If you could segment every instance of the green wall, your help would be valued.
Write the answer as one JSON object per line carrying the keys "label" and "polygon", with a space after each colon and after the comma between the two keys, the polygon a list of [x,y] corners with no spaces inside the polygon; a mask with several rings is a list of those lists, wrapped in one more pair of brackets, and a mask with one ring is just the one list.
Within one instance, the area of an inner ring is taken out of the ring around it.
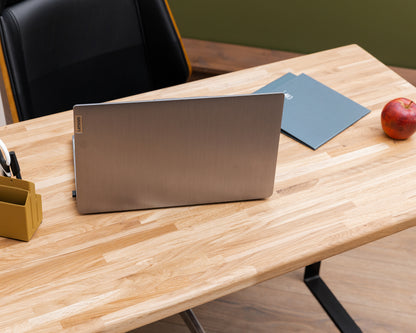
{"label": "green wall", "polygon": [[358,44],[387,64],[405,67],[416,68],[415,14],[416,10],[416,0],[367,0],[355,1],[337,0],[333,1],[319,0],[312,1],[302,0],[288,0],[284,1],[272,0],[208,0],[204,1],[194,0],[169,0],[173,14],[183,37],[230,43],[304,53],[308,53],[353,43]]}

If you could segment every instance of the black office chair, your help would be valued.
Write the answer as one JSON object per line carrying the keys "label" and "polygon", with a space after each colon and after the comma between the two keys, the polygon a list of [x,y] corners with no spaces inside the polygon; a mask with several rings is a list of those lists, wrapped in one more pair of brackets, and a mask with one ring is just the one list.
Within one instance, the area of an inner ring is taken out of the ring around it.
{"label": "black office chair", "polygon": [[177,84],[185,82],[190,75],[191,69],[176,26],[166,0],[1,0],[0,5],[0,28],[3,57],[0,53],[0,64],[4,78],[12,116],[14,121],[24,120],[71,109],[74,104],[101,102]]}

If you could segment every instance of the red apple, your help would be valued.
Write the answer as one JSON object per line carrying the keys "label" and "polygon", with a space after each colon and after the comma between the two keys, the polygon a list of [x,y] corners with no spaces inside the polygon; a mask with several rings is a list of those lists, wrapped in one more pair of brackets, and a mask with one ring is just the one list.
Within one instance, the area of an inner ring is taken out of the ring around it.
{"label": "red apple", "polygon": [[406,98],[397,98],[387,103],[384,107],[381,114],[381,121],[382,127],[385,133],[389,136],[394,139],[406,139],[412,135],[416,130],[416,104],[412,101]]}

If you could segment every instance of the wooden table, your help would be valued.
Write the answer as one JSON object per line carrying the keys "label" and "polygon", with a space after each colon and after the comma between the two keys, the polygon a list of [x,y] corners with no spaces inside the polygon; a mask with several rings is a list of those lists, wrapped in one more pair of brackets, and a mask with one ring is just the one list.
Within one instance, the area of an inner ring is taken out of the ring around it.
{"label": "wooden table", "polygon": [[138,100],[190,96],[250,93],[287,72],[305,73],[370,109],[371,113],[316,151],[310,149],[285,136],[281,135],[274,195],[267,200],[82,216],[78,214],[70,192],[74,189],[71,136],[73,132],[72,112],[66,112],[0,128],[0,136],[10,149],[16,151],[21,165],[23,178],[35,182],[38,191],[43,196],[44,220],[33,239],[27,243],[0,238],[0,331],[62,331],[85,332],[102,331],[121,332],[141,326],[348,250],[416,225],[416,136],[404,141],[394,141],[385,136],[380,125],[380,113],[384,104],[392,98],[403,96],[416,100],[416,89],[358,46],[351,45],[343,47],[131,97],[125,100]]}

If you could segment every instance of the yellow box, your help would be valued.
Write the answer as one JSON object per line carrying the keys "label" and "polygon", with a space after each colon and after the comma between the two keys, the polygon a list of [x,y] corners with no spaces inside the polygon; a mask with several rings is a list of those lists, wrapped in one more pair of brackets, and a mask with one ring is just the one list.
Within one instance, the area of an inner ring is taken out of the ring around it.
{"label": "yellow box", "polygon": [[28,181],[0,176],[0,236],[10,238],[26,241],[29,241],[40,224],[42,220],[42,209],[41,196],[35,193],[35,187],[34,183]]}

